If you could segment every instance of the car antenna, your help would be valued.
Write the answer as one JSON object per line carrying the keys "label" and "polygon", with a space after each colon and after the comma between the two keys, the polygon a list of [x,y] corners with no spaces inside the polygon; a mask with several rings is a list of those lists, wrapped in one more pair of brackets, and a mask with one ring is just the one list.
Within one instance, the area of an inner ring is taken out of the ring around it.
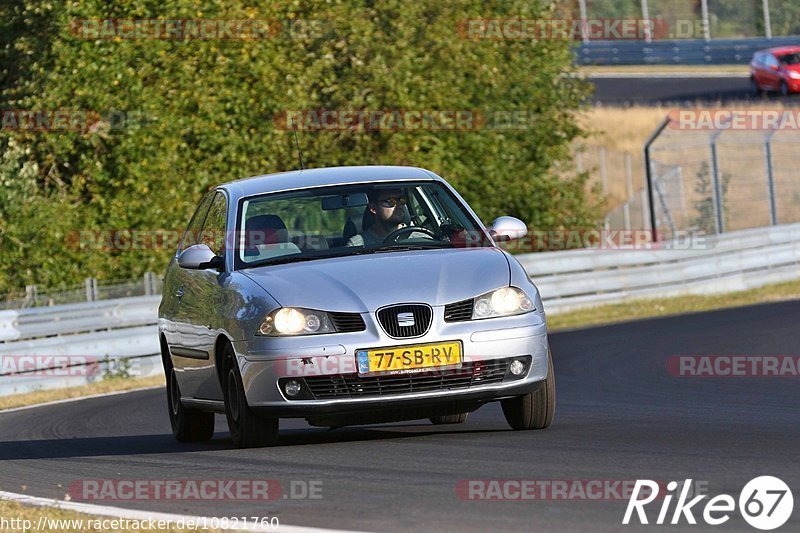
{"label": "car antenna", "polygon": [[300,165],[300,169],[304,171],[304,165],[302,152],[297,133],[297,127],[295,123],[293,130],[295,142],[297,147]]}

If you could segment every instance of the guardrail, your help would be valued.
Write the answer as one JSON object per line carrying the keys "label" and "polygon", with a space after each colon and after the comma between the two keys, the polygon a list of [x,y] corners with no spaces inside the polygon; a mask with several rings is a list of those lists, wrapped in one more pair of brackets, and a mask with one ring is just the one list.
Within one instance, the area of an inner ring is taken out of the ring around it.
{"label": "guardrail", "polygon": [[743,290],[771,283],[800,278],[800,223],[739,231],[705,238],[706,247],[681,250],[668,249],[656,250],[575,250],[522,255],[517,257],[539,288],[547,311],[554,313],[585,307],[637,298],[674,296],[688,294],[702,294]]}
{"label": "guardrail", "polygon": [[80,304],[74,304],[16,310],[8,310],[0,311],[0,341],[12,341],[91,332],[157,324],[157,309],[161,296],[145,296],[124,298]]}
{"label": "guardrail", "polygon": [[576,46],[577,63],[584,65],[637,65],[660,64],[692,65],[703,64],[748,64],[756,51],[779,46],[797,45],[800,41],[800,36],[788,37],[737,39],[718,39],[708,40],[700,39],[644,41],[590,41]]}
{"label": "guardrail", "polygon": [[[553,314],[579,308],[640,298],[723,292],[751,288],[774,282],[800,278],[800,223],[747,230],[706,237],[705,245],[687,249],[634,250],[630,249],[602,250],[591,249],[525,254],[517,256],[540,290],[548,313]],[[91,355],[94,365],[101,358],[112,360],[137,358],[136,375],[153,375],[160,372],[157,324],[158,295],[13,311],[0,311],[0,357],[32,355]],[[37,389],[62,387],[100,379],[97,373],[74,377],[42,377],[33,372],[10,379],[10,373],[0,371],[0,395]]]}

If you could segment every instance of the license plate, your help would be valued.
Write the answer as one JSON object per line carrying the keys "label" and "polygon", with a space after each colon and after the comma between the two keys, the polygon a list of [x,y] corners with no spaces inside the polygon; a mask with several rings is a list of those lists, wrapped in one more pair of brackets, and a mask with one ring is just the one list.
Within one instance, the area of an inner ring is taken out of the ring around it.
{"label": "license plate", "polygon": [[419,372],[427,369],[460,365],[462,361],[461,345],[460,341],[439,343],[357,350],[356,355],[359,374],[365,374],[378,372],[394,374],[398,373]]}

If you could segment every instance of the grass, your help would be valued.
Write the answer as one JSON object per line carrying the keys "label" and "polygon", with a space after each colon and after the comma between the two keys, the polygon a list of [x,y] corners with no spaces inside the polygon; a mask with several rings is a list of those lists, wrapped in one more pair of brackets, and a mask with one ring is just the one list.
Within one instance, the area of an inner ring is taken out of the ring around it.
{"label": "grass", "polygon": [[677,73],[738,74],[745,76],[749,74],[749,65],[737,65],[619,65],[597,66],[583,66],[579,67],[579,71],[587,76],[595,73],[608,74],[612,74],[645,73],[649,75],[656,75],[660,73],[671,74]]}
{"label": "grass", "polygon": [[[6,501],[0,501],[0,518],[6,522],[0,525],[0,532],[16,532],[23,531],[24,524],[30,527],[25,531],[52,532],[127,532],[140,530],[145,531],[149,525],[145,522],[137,521],[144,526],[140,529],[132,528],[115,528],[112,517],[99,517],[52,507],[42,507],[22,505],[16,502]],[[179,529],[175,527],[169,527],[158,531],[172,532],[183,531],[200,531],[209,532],[218,530],[206,529]],[[42,516],[46,519],[41,529],[36,529]],[[105,523],[96,524],[95,521],[105,521]],[[97,525],[108,527],[93,527]],[[54,523],[57,519],[60,523]]]}
{"label": "grass", "polygon": [[106,393],[123,391],[154,386],[165,385],[165,378],[161,375],[144,378],[111,378],[95,383],[80,386],[57,389],[43,390],[0,397],[0,410],[37,404],[53,401]]}
{"label": "grass", "polygon": [[694,295],[669,298],[635,300],[623,303],[613,304],[556,314],[548,317],[549,330],[553,331],[616,323],[633,320],[736,307],[773,302],[800,299],[800,279],[788,282],[769,285],[751,290],[715,295]]}

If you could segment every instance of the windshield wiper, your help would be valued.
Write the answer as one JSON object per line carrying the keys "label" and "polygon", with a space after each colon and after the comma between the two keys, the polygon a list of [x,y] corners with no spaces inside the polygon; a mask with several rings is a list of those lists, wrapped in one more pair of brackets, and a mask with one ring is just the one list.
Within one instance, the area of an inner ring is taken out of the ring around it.
{"label": "windshield wiper", "polygon": [[356,255],[376,253],[400,251],[408,251],[434,249],[440,249],[451,248],[454,246],[450,243],[439,243],[435,244],[417,244],[395,245],[390,245],[366,248],[360,249],[348,255]]}
{"label": "windshield wiper", "polygon": [[248,264],[246,268],[251,268],[263,266],[267,266],[300,262],[335,257],[339,257],[339,254],[327,254],[325,255],[291,255],[283,256],[272,259],[267,259],[253,263]]}

